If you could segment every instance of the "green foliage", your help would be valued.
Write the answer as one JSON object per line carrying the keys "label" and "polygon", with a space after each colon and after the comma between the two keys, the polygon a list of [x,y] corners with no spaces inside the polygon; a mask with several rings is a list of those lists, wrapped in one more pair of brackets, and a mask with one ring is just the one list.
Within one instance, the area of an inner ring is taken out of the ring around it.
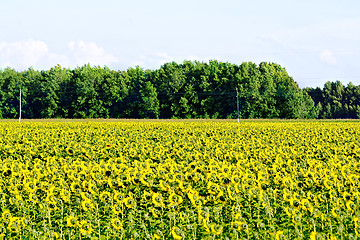
{"label": "green foliage", "polygon": [[308,88],[304,89],[311,97],[316,105],[316,110],[318,113],[318,118],[324,119],[341,118],[360,118],[359,112],[360,106],[360,86],[356,86],[350,82],[348,86],[344,86],[339,80],[335,82],[325,82],[323,89],[318,88],[314,89],[312,88]]}
{"label": "green foliage", "polygon": [[0,71],[0,118],[14,118],[18,117],[19,105],[19,89],[21,85],[22,87],[23,82],[21,74],[10,68],[5,69]]}
{"label": "green foliage", "polygon": [[140,92],[142,103],[140,104],[141,108],[141,113],[140,115],[144,118],[150,117],[151,118],[158,118],[160,113],[159,108],[159,101],[157,97],[157,93],[156,89],[150,81],[146,81],[148,82],[145,82],[140,90]]}
{"label": "green foliage", "polygon": [[245,62],[239,65],[213,60],[208,62],[186,61],[180,64],[173,62],[167,63],[155,70],[145,70],[138,66],[122,71],[115,71],[105,67],[85,65],[74,69],[63,68],[59,65],[45,71],[38,71],[31,68],[22,72],[18,72],[9,68],[0,71],[0,118],[17,118],[19,107],[19,89],[22,88],[22,113],[24,118],[237,118],[237,94],[238,92],[240,118],[358,118],[360,114],[360,87],[350,83],[346,88],[338,81],[333,83],[329,82],[325,84],[323,89],[317,88],[310,88],[300,89],[294,79],[288,75],[287,71],[278,64],[263,62],[258,65],[251,62]]}

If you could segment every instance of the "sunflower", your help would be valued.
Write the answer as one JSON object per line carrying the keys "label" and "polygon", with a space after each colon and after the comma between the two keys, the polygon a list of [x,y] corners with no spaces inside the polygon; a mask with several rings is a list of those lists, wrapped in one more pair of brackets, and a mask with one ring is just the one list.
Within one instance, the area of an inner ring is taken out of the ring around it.
{"label": "sunflower", "polygon": [[118,204],[116,204],[112,206],[112,210],[115,215],[117,215],[121,213],[122,213],[122,207]]}
{"label": "sunflower", "polygon": [[198,210],[198,218],[201,222],[203,219],[208,219],[210,216],[208,210],[204,209],[203,211],[200,207]]}
{"label": "sunflower", "polygon": [[229,184],[226,189],[227,189],[227,192],[229,196],[236,192],[237,194],[237,189],[235,184]]}
{"label": "sunflower", "polygon": [[219,190],[219,186],[215,183],[211,181],[209,181],[207,185],[207,189],[209,193],[215,195],[217,194]]}
{"label": "sunflower", "polygon": [[56,197],[53,195],[49,193],[48,193],[45,199],[45,202],[49,204],[56,204],[57,202],[56,201]]}
{"label": "sunflower", "polygon": [[210,226],[211,232],[215,234],[215,235],[219,235],[223,232],[223,228],[222,226],[215,223],[211,223]]}
{"label": "sunflower", "polygon": [[154,218],[158,218],[160,214],[160,211],[157,209],[153,207],[151,209],[150,207],[150,212],[151,212]]}
{"label": "sunflower", "polygon": [[187,217],[185,213],[181,212],[180,211],[179,218],[184,224],[185,220],[185,217]]}
{"label": "sunflower", "polygon": [[360,226],[360,218],[358,217],[356,217],[353,219],[355,227]]}
{"label": "sunflower", "polygon": [[279,230],[275,233],[275,240],[281,240],[286,239],[286,238],[283,231]]}
{"label": "sunflower", "polygon": [[310,233],[310,240],[316,240],[317,232],[313,231]]}
{"label": "sunflower", "polygon": [[354,202],[350,200],[346,202],[346,208],[350,211],[354,211],[356,206]]}
{"label": "sunflower", "polygon": [[166,180],[161,179],[159,182],[159,186],[162,191],[166,192],[170,190],[171,188],[167,182],[166,181]]}
{"label": "sunflower", "polygon": [[161,236],[156,233],[153,234],[153,239],[157,239],[155,240],[161,239]]}
{"label": "sunflower", "polygon": [[308,199],[305,198],[301,200],[301,205],[302,209],[306,211],[307,210],[311,213],[312,213],[314,209],[312,205]]}
{"label": "sunflower", "polygon": [[136,207],[136,202],[133,198],[132,196],[128,196],[130,197],[126,197],[124,200],[124,202],[127,208],[131,208],[129,209]]}
{"label": "sunflower", "polygon": [[227,200],[225,194],[224,196],[224,192],[221,190],[220,190],[217,195],[216,198],[218,202],[224,204],[226,201]]}
{"label": "sunflower", "polygon": [[176,205],[176,206],[181,204],[183,202],[183,198],[181,196],[174,193],[171,193],[169,197],[170,204],[172,205]]}
{"label": "sunflower", "polygon": [[288,202],[291,202],[292,198],[293,199],[290,192],[286,192],[286,190],[283,195],[283,199]]}
{"label": "sunflower", "polygon": [[68,203],[69,201],[70,203],[70,192],[68,190],[64,189],[63,188],[60,192],[60,196],[63,201]]}
{"label": "sunflower", "polygon": [[164,207],[163,197],[162,196],[160,192],[157,192],[153,194],[152,197],[152,202],[155,207]]}
{"label": "sunflower", "polygon": [[202,225],[205,230],[205,234],[207,234],[211,233],[211,231],[209,223],[209,219],[202,219]]}
{"label": "sunflower", "polygon": [[119,204],[122,204],[124,200],[124,197],[122,193],[120,192],[115,192],[114,196],[114,200]]}
{"label": "sunflower", "polygon": [[29,180],[31,181],[26,181],[26,183],[24,185],[25,192],[26,191],[29,193],[37,192],[35,191],[39,188],[36,187],[36,181],[35,181]]}
{"label": "sunflower", "polygon": [[183,234],[180,228],[175,226],[173,226],[171,232],[172,235],[174,239],[179,240],[183,239],[183,235],[182,237]]}
{"label": "sunflower", "polygon": [[333,207],[331,211],[332,216],[335,218],[339,217],[339,216],[341,213],[341,209],[337,207]]}
{"label": "sunflower", "polygon": [[90,220],[83,220],[81,221],[80,221],[79,225],[80,229],[80,233],[85,234],[83,235],[88,235],[92,233],[93,232],[93,228],[92,228]]}
{"label": "sunflower", "polygon": [[91,194],[96,195],[97,195],[99,191],[98,190],[97,186],[92,182],[90,182],[88,187],[88,191],[89,190]]}
{"label": "sunflower", "polygon": [[91,196],[88,192],[81,192],[80,195],[83,201],[84,200],[89,200]]}
{"label": "sunflower", "polygon": [[123,186],[122,182],[120,180],[109,178],[107,182],[108,182],[109,187],[112,189],[117,189],[121,187],[122,186]]}
{"label": "sunflower", "polygon": [[14,205],[18,205],[22,203],[23,203],[23,199],[21,195],[19,193],[9,198],[9,200],[10,204]]}
{"label": "sunflower", "polygon": [[237,184],[239,184],[241,180],[238,175],[233,175],[230,180],[231,180],[232,183],[236,185]]}
{"label": "sunflower", "polygon": [[87,200],[83,200],[81,203],[82,209],[86,212],[90,210],[95,208],[94,205],[90,199],[85,199]]}
{"label": "sunflower", "polygon": [[292,217],[294,212],[294,209],[291,207],[286,207],[284,208],[286,215],[287,213],[288,217]]}
{"label": "sunflower", "polygon": [[243,221],[237,221],[237,220],[233,222],[232,221],[231,225],[233,229],[237,231],[240,231],[244,228],[242,227],[247,227],[246,223]]}
{"label": "sunflower", "polygon": [[39,202],[39,200],[36,194],[37,193],[30,193],[28,198],[28,202],[29,202],[33,204],[35,204]]}
{"label": "sunflower", "polygon": [[78,225],[78,221],[76,217],[72,216],[68,216],[66,220],[68,228],[69,227],[76,227]]}
{"label": "sunflower", "polygon": [[142,197],[145,201],[145,202],[149,203],[152,202],[152,194],[150,192],[146,191],[144,191]]}
{"label": "sunflower", "polygon": [[51,238],[52,239],[59,239],[60,238],[60,234],[56,232],[51,231],[49,235]]}
{"label": "sunflower", "polygon": [[9,210],[7,209],[3,211],[2,216],[3,221],[5,222],[9,221],[12,217],[12,216]]}
{"label": "sunflower", "polygon": [[9,223],[7,229],[11,232],[16,233],[20,231],[21,231],[22,223],[21,218],[19,217],[11,217],[9,221]]}
{"label": "sunflower", "polygon": [[105,203],[111,200],[111,196],[110,192],[106,191],[104,191],[100,194],[99,198],[101,202]]}
{"label": "sunflower", "polygon": [[70,187],[71,191],[75,193],[75,192],[79,192],[81,188],[81,185],[77,182],[75,181],[71,183]]}
{"label": "sunflower", "polygon": [[118,230],[122,230],[123,228],[123,224],[120,220],[119,218],[112,218],[111,220],[111,224],[114,229],[118,231]]}
{"label": "sunflower", "polygon": [[71,156],[75,154],[75,150],[73,148],[69,147],[68,146],[65,150],[67,154]]}
{"label": "sunflower", "polygon": [[90,182],[86,180],[84,180],[84,182],[83,180],[81,184],[83,189],[88,190],[89,190]]}
{"label": "sunflower", "polygon": [[292,218],[292,222],[296,225],[301,224],[301,219],[302,221],[301,216],[302,215],[297,214],[293,214]]}
{"label": "sunflower", "polygon": [[299,200],[295,198],[291,198],[290,200],[290,204],[292,207],[297,209],[300,208],[300,201]]}

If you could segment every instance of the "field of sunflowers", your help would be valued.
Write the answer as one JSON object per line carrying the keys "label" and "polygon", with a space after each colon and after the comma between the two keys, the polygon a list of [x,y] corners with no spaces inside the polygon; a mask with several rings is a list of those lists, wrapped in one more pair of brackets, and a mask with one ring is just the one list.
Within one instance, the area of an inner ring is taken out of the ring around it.
{"label": "field of sunflowers", "polygon": [[133,121],[103,122],[99,121],[47,122],[0,122],[0,236],[5,239],[232,239],[360,239],[360,125],[358,121],[245,121],[241,122],[217,121]]}

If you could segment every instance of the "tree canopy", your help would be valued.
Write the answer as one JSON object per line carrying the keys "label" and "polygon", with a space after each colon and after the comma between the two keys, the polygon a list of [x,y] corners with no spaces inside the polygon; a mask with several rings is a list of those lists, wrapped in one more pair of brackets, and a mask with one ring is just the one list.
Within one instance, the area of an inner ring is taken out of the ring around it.
{"label": "tree canopy", "polygon": [[185,61],[183,63],[169,62],[154,70],[145,70],[138,66],[129,68],[125,71],[117,71],[104,67],[85,65],[72,69],[64,68],[58,65],[48,70],[39,71],[32,68],[19,72],[10,68],[0,69],[0,118],[17,118],[19,113],[19,93],[20,87],[22,94],[22,118],[29,118],[237,118],[237,95],[239,100],[239,113],[242,118],[360,118],[360,87],[350,84],[345,88],[339,81],[326,83],[323,89],[317,88],[309,88],[301,89],[284,68],[275,63],[262,62],[258,65],[251,62],[244,62],[239,65],[211,60],[209,62]]}

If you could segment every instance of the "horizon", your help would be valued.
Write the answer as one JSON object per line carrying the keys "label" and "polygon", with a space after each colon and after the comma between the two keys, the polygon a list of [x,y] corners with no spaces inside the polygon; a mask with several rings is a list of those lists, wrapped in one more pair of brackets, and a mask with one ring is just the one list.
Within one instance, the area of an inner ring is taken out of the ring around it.
{"label": "horizon", "polygon": [[[108,68],[111,70],[117,71],[119,72],[126,71],[131,68],[134,68],[139,67],[145,71],[148,70],[154,71],[159,69],[159,68],[165,64],[173,62],[177,63],[178,64],[183,64],[185,61],[198,62],[207,64],[210,61],[215,61],[222,62],[215,59],[211,59],[207,61],[189,60],[184,60],[181,62],[175,62],[176,61],[167,62],[157,68],[151,68],[153,69],[147,68],[142,68],[144,67],[138,65],[129,67],[126,69],[113,69],[108,66],[104,65],[103,66],[97,65],[92,65],[89,63],[87,63],[73,67],[64,67],[59,64],[52,66],[47,69],[36,69],[32,67],[25,69],[19,71],[14,68],[10,67],[0,68],[0,71],[4,71],[7,68],[12,69],[20,73],[28,70],[29,69],[33,69],[36,71],[47,71],[58,66],[68,69],[71,71],[77,69],[75,68],[80,68],[88,65],[93,68],[93,67]],[[345,83],[338,79],[331,81],[330,80],[325,82],[322,86],[308,87],[307,86],[301,87],[294,77],[289,74],[289,77],[293,78],[294,82],[298,85],[300,89],[310,88],[314,88],[312,89],[318,88],[323,89],[324,86],[326,82],[335,82],[340,81],[343,86],[346,87],[351,83],[355,85],[356,86],[360,86],[360,84],[355,84],[354,82],[350,81],[345,84]],[[223,62],[226,63],[234,64],[235,63],[227,62]],[[286,68],[280,65],[283,68],[287,71]],[[259,64],[255,63],[258,67],[260,63]],[[239,66],[241,64],[235,64]]]}
{"label": "horizon", "polygon": [[1,36],[0,41],[0,70],[9,67],[21,72],[31,67],[36,70],[45,70],[58,65],[68,68],[74,68],[88,63],[92,66],[106,66],[114,70],[124,70],[138,65],[144,69],[157,69],[165,63],[174,61],[181,64],[184,60],[206,62],[212,59],[239,65],[243,62],[273,62],[282,66],[301,88],[310,87],[322,87],[325,82],[339,80],[344,86],[351,82],[355,85],[360,85],[359,63],[360,59],[360,32],[355,30],[360,28],[360,17],[357,10],[360,9],[360,2],[353,0],[339,2],[334,0],[302,1],[287,1],[283,0],[250,2],[227,0],[221,2],[204,0],[175,2],[160,0],[151,1],[137,0],[132,2],[107,0],[101,2],[80,0],[74,1],[65,0],[60,3],[41,0],[30,1],[20,0],[4,0],[2,4],[3,13],[0,17]]}

